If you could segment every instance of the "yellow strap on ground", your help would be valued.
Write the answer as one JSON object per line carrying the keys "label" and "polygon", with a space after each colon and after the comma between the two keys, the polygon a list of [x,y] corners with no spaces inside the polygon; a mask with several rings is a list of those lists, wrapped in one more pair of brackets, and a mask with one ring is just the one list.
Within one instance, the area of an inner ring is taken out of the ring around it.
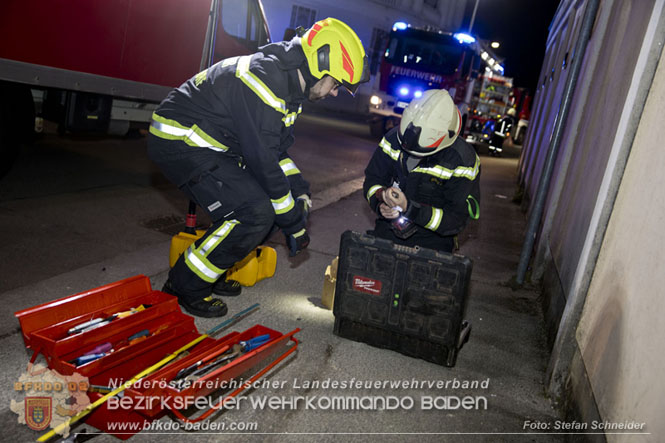
{"label": "yellow strap on ground", "polygon": [[83,410],[60,425],[38,438],[37,442],[43,442],[47,441],[58,433],[60,433],[67,427],[75,423],[87,415],[110,398],[121,392],[144,377],[154,372],[158,369],[175,359],[180,354],[186,351],[206,338],[257,308],[260,304],[257,303],[239,312],[230,318],[222,322],[161,360],[138,374],[121,386],[105,395],[93,403],[89,405]]}
{"label": "yellow strap on ground", "polygon": [[155,364],[144,370],[122,385],[114,390],[103,396],[80,412],[45,434],[38,438],[37,442],[45,442],[64,430],[68,426],[72,425],[93,411],[97,407],[124,390],[144,377],[154,372],[177,357],[181,353],[194,346],[207,337],[209,334],[203,334],[182,347]]}

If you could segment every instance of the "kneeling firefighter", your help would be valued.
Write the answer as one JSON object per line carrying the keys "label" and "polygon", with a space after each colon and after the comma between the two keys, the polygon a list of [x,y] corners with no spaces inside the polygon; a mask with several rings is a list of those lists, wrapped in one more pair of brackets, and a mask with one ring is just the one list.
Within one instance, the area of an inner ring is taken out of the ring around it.
{"label": "kneeling firefighter", "polygon": [[254,54],[226,59],[199,73],[171,92],[154,113],[148,145],[148,155],[183,193],[209,214],[212,224],[205,234],[185,251],[171,270],[163,291],[176,295],[180,304],[190,313],[204,317],[224,316],[227,311],[227,304],[211,295],[236,295],[241,287],[225,280],[225,272],[263,242],[275,224],[283,231],[291,256],[307,247],[309,240],[306,228],[306,216],[311,206],[309,185],[286,151],[293,143],[293,126],[305,100],[315,101],[337,94],[340,85],[354,94],[360,83],[369,80],[368,62],[360,40],[352,29],[338,19],[330,18],[320,21],[290,41],[268,44]]}
{"label": "kneeling firefighter", "polygon": [[428,90],[419,98],[413,100],[405,110],[399,126],[387,132],[374,153],[365,171],[364,192],[371,207],[380,216],[376,221],[374,230],[368,233],[408,246],[419,246],[451,253],[456,248],[456,236],[465,226],[469,218],[478,219],[480,194],[479,184],[480,172],[480,161],[473,148],[458,136],[461,129],[461,117],[459,111],[446,90]]}

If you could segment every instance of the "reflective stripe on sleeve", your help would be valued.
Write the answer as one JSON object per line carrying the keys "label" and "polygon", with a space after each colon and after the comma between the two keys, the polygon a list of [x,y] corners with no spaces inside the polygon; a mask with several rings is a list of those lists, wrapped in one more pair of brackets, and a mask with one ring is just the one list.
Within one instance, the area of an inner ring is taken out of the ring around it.
{"label": "reflective stripe on sleeve", "polygon": [[372,196],[380,189],[383,187],[380,185],[375,185],[371,187],[370,188],[367,193],[366,198],[369,201]]}
{"label": "reflective stripe on sleeve", "polygon": [[296,119],[298,116],[302,111],[302,105],[300,105],[298,110],[287,114],[282,119],[286,127],[290,126],[294,124]]}
{"label": "reflective stripe on sleeve", "polygon": [[442,210],[438,208],[432,207],[432,213],[431,217],[429,221],[425,226],[425,228],[435,231],[438,229],[441,223],[443,216],[443,212]]}
{"label": "reflective stripe on sleeve", "polygon": [[[276,96],[260,79],[249,70],[251,55],[239,57],[236,70],[236,77],[240,79],[265,103],[279,112],[286,115],[287,111],[286,105],[284,101]],[[295,116],[293,120],[295,121]]]}
{"label": "reflective stripe on sleeve", "polygon": [[275,200],[271,198],[271,202],[275,212],[278,215],[284,214],[294,208],[294,201],[290,191],[289,193],[283,197]]}
{"label": "reflective stripe on sleeve", "polygon": [[305,230],[304,228],[299,231],[293,234],[292,234],[294,238],[298,238],[305,234],[306,232],[306,228]]}
{"label": "reflective stripe on sleeve", "polygon": [[300,174],[301,172],[290,158],[285,158],[279,162],[279,164],[282,170],[286,176],[294,175],[296,174]]}
{"label": "reflective stripe on sleeve", "polygon": [[383,151],[385,153],[395,161],[399,160],[400,151],[397,149],[392,149],[392,147],[390,143],[384,137],[379,144]]}
{"label": "reflective stripe on sleeve", "polygon": [[226,152],[229,148],[207,134],[195,124],[189,128],[182,125],[174,120],[170,120],[153,113],[151,125],[149,131],[156,136],[164,139],[173,140],[180,140],[191,146],[202,147],[217,151]]}

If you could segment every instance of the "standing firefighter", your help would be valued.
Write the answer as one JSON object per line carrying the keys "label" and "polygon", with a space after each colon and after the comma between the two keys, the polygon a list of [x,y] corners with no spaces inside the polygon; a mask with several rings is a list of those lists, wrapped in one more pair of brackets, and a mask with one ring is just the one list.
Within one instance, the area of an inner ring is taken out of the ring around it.
{"label": "standing firefighter", "polygon": [[506,138],[510,136],[512,129],[515,124],[515,118],[516,112],[514,108],[510,108],[505,116],[498,121],[495,125],[493,134],[490,140],[489,147],[489,151],[490,155],[495,156],[495,155],[500,156],[503,150],[503,145]]}
{"label": "standing firefighter", "polygon": [[225,281],[224,272],[264,241],[274,224],[281,228],[292,256],[308,246],[309,238],[306,229],[306,217],[311,205],[309,185],[287,153],[294,140],[293,125],[305,100],[315,101],[337,94],[340,85],[354,94],[360,84],[369,79],[367,59],[361,42],[352,29],[337,19],[329,18],[315,23],[310,29],[288,42],[274,43],[261,47],[256,54],[225,59],[198,74],[170,93],[153,115],[147,154],[160,168],[166,177],[209,214],[213,225],[180,257],[170,272],[163,291],[176,295],[180,304],[190,313],[204,317],[224,316],[228,310],[226,304],[210,295],[236,295],[240,285]]}
{"label": "standing firefighter", "polygon": [[364,192],[371,206],[380,216],[376,221],[374,235],[406,246],[420,246],[447,252],[453,252],[456,236],[464,228],[469,217],[477,219],[479,215],[479,192],[480,164],[474,149],[459,137],[461,126],[461,115],[446,90],[428,90],[419,98],[413,100],[404,112],[399,126],[388,131],[380,143],[365,171]]}

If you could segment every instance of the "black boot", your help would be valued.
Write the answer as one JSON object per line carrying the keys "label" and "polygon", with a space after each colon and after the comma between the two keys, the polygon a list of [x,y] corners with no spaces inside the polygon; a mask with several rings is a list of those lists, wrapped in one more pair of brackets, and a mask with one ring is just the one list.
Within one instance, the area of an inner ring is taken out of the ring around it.
{"label": "black boot", "polygon": [[227,281],[223,275],[212,287],[212,294],[220,296],[236,296],[240,295],[242,288],[240,284],[236,281],[230,280]]}
{"label": "black boot", "polygon": [[214,317],[221,317],[227,314],[228,310],[227,306],[223,301],[214,299],[210,296],[203,299],[192,300],[177,293],[172,286],[170,280],[167,280],[162,289],[163,292],[176,296],[178,299],[178,303],[189,313],[196,316],[209,318]]}

